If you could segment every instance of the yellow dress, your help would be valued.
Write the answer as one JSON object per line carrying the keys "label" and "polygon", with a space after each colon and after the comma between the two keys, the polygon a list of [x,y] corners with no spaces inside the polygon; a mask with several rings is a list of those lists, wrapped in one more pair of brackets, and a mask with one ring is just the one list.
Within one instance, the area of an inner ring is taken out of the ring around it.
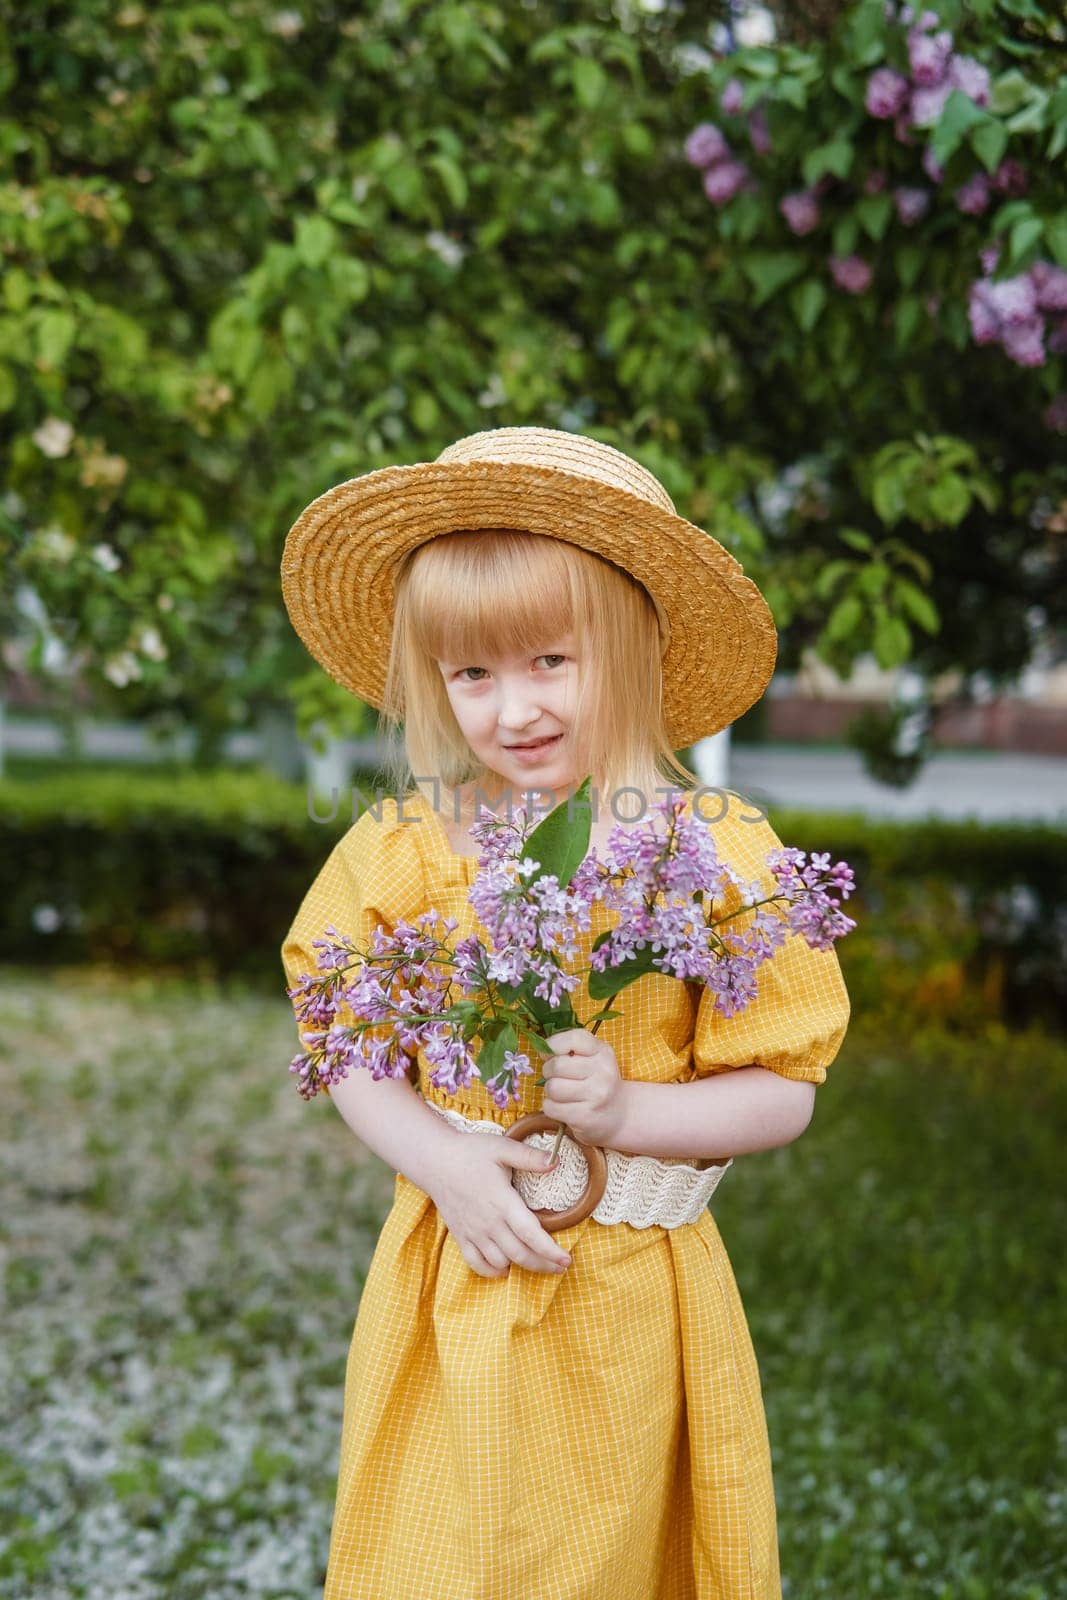
{"label": "yellow dress", "polygon": [[[502,1278],[484,1278],[469,1267],[428,1196],[398,1172],[393,1203],[373,1253],[358,1309],[347,1363],[339,1471],[324,1600],[781,1600],[771,1456],[757,1362],[731,1265],[711,1211],[674,1229],[598,1223],[591,1217],[552,1236],[574,1261],[562,1276],[512,1266]],[[851,1011],[837,956],[792,936],[757,972],[758,997],[732,1019],[715,1012],[709,994],[665,974],[647,974],[619,996],[623,1016],[601,1027],[626,1078],[668,1083],[753,1064],[820,1084],[844,1037]],[[316,967],[311,943],[332,922],[365,950],[377,922],[390,926],[430,908],[460,920],[455,939],[483,930],[466,901],[478,861],[454,854],[440,816],[422,795],[381,799],[337,843],[304,899],[281,951],[288,983]],[[703,796],[697,811],[714,830],[721,860],[775,889],[763,857],[781,841],[750,803],[732,795],[722,821],[717,797]],[[430,1100],[505,1126],[540,1106],[539,1067],[519,1081],[522,1101],[500,1110],[478,1080],[454,1097],[433,1086],[420,1053],[417,1088]],[[584,952],[618,914],[597,905],[590,933],[577,935]],[[584,984],[571,997],[580,1018],[595,1011]],[[715,911],[735,910],[741,900],[732,887]]]}

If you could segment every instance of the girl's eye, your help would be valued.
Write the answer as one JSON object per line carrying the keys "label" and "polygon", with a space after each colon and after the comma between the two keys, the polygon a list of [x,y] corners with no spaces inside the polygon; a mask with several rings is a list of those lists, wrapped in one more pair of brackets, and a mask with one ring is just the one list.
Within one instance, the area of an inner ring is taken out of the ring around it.
{"label": "girl's eye", "polygon": [[[462,681],[470,682],[479,680],[473,680],[464,676],[468,673],[477,673],[484,672],[488,669],[473,666],[461,669],[457,675]],[[564,654],[552,653],[546,653],[536,659],[560,663],[565,662],[567,658]]]}

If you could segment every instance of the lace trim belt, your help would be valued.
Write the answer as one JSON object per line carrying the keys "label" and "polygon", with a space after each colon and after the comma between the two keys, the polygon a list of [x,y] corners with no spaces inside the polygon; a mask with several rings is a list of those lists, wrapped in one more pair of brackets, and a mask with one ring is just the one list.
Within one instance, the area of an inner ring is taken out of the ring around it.
{"label": "lace trim belt", "polygon": [[[671,1228],[698,1221],[733,1158],[720,1165],[695,1166],[676,1159],[624,1153],[606,1147],[607,1181],[605,1192],[590,1216],[602,1224],[625,1222],[640,1228],[656,1225]],[[579,1145],[564,1133],[556,1167],[547,1173],[514,1170],[513,1183],[531,1209],[563,1210],[577,1202],[586,1189],[589,1167]],[[444,1108],[423,1095],[425,1104],[460,1131],[492,1133],[503,1137],[507,1130],[494,1121],[470,1119],[453,1108]],[[530,1134],[523,1142],[547,1151],[555,1141],[555,1131]]]}

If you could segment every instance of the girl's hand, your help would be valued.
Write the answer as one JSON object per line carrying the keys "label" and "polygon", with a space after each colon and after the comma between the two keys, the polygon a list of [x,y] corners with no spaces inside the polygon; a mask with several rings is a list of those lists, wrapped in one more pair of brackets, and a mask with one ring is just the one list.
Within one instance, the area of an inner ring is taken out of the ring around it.
{"label": "girl's hand", "polygon": [[613,1047],[586,1029],[570,1029],[546,1037],[556,1053],[543,1059],[543,1074],[546,1080],[542,1105],[544,1113],[565,1122],[574,1139],[602,1146],[610,1146],[623,1123],[625,1082],[622,1078]]}
{"label": "girl's hand", "polygon": [[543,1158],[547,1153],[532,1145],[485,1132],[459,1132],[445,1144],[433,1170],[427,1191],[469,1267],[483,1277],[506,1277],[512,1263],[534,1272],[560,1272],[567,1268],[571,1260],[515,1188],[511,1176],[515,1170],[546,1171]]}

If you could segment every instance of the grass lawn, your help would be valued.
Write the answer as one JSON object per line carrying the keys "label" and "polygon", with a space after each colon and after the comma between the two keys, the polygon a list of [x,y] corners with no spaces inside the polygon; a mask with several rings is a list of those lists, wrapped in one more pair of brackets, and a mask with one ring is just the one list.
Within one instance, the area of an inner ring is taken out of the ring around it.
{"label": "grass lawn", "polygon": [[[298,1040],[283,988],[265,999],[70,968],[47,976],[0,968],[0,1075],[7,1134],[0,1172],[5,1302],[0,1367],[0,1596],[52,1600],[314,1600],[321,1595],[336,1474],[345,1361],[364,1273],[393,1191],[393,1172],[364,1151],[326,1100],[304,1104],[286,1070]],[[712,1203],[746,1303],[763,1379],[775,1468],[786,1600],[1048,1600],[1067,1593],[1067,1391],[1063,1355],[1067,1281],[1062,1149],[1067,1133],[1067,1043],[1035,1033],[967,1040],[856,1022],[818,1097],[813,1123],[793,1146],[738,1160]]]}

